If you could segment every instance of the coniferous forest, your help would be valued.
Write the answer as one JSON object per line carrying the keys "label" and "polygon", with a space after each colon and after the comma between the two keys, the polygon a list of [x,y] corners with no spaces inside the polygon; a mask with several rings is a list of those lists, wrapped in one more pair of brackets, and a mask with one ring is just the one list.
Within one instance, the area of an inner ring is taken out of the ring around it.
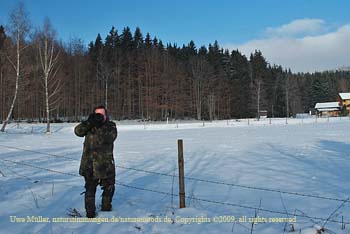
{"label": "coniferous forest", "polygon": [[257,50],[247,57],[238,51],[227,51],[216,41],[206,46],[197,45],[192,41],[185,45],[165,42],[155,36],[142,32],[140,28],[132,31],[128,26],[119,31],[113,26],[105,38],[98,33],[95,40],[87,44],[78,38],[73,38],[68,41],[63,41],[58,38],[53,27],[48,19],[39,27],[30,26],[23,14],[17,14],[7,26],[0,26],[0,119],[5,121],[16,95],[11,118],[15,120],[44,121],[49,115],[52,120],[75,121],[86,117],[95,105],[105,105],[109,110],[109,115],[115,120],[132,119],[157,120],[172,119],[220,119],[258,117],[259,111],[266,110],[269,117],[280,117],[293,116],[297,113],[307,113],[317,102],[336,101],[337,93],[350,91],[350,72],[337,70],[311,73],[297,73],[277,65],[269,63],[261,52]]}

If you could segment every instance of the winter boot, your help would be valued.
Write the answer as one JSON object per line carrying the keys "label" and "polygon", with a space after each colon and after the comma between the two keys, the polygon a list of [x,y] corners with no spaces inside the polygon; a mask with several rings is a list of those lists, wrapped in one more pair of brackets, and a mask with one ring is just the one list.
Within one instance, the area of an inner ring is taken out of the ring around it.
{"label": "winter boot", "polygon": [[95,211],[87,210],[86,211],[86,217],[89,218],[94,218],[96,215]]}

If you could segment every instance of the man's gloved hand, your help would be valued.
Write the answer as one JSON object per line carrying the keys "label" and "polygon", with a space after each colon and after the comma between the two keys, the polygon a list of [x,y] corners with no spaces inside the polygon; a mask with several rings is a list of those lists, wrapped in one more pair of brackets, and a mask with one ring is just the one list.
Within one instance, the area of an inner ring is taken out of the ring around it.
{"label": "man's gloved hand", "polygon": [[98,127],[102,125],[104,121],[104,116],[102,114],[96,113],[91,113],[86,121],[90,123],[92,127]]}

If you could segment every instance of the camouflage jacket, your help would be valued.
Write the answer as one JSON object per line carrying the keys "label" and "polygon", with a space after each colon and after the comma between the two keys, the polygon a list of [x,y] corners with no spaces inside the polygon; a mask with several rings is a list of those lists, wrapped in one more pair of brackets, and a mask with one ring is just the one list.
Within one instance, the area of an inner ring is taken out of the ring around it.
{"label": "camouflage jacket", "polygon": [[115,123],[107,120],[105,124],[100,127],[91,127],[90,122],[84,121],[75,127],[74,131],[77,136],[81,137],[85,137],[82,157],[79,172],[80,175],[85,176],[101,179],[115,177],[115,167],[113,153],[114,142],[117,137],[117,129]]}

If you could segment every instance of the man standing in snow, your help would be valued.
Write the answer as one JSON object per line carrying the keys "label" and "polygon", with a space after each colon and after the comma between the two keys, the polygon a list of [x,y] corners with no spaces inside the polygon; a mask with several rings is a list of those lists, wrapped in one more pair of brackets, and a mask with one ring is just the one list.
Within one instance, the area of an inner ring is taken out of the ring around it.
{"label": "man standing in snow", "polygon": [[86,216],[90,218],[95,217],[95,199],[96,187],[100,184],[103,190],[102,199],[102,204],[101,211],[110,211],[112,208],[112,198],[114,194],[115,186],[115,169],[113,153],[114,142],[117,137],[117,131],[116,124],[108,119],[106,107],[102,106],[97,106],[89,116],[87,120],[82,122],[75,127],[74,131],[77,136],[81,137],[85,137],[82,157],[79,172],[80,175],[84,176],[85,182],[85,202]]}

